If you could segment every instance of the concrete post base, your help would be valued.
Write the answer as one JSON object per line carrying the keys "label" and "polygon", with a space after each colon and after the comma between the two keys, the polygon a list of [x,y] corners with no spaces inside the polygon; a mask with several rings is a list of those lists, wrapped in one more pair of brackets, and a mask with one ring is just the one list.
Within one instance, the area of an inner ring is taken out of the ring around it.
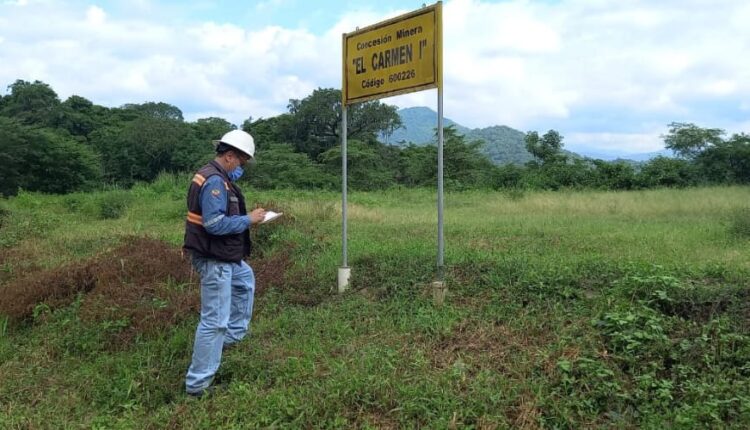
{"label": "concrete post base", "polygon": [[338,272],[338,278],[337,282],[338,288],[338,292],[341,293],[345,292],[348,288],[351,274],[351,267],[339,267]]}
{"label": "concrete post base", "polygon": [[445,300],[446,295],[447,291],[447,287],[444,281],[432,281],[432,289],[433,301],[434,305],[438,306],[442,306]]}

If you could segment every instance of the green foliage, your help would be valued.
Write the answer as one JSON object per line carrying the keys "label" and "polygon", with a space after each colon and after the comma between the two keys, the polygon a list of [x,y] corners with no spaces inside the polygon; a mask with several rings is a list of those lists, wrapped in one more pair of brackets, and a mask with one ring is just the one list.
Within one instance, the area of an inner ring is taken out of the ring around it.
{"label": "green foliage", "polygon": [[660,156],[655,158],[643,166],[639,175],[639,180],[641,185],[646,188],[659,187],[684,187],[694,185],[697,183],[696,167],[685,160]]}
{"label": "green foliage", "polygon": [[195,132],[195,135],[198,141],[207,142],[220,139],[223,135],[232,130],[236,129],[236,126],[235,126],[224,119],[215,117],[211,117],[207,118],[202,118],[191,124]]}
{"label": "green foliage", "polygon": [[[501,179],[497,173],[497,168],[481,152],[483,141],[465,142],[465,137],[457,133],[451,126],[444,130],[444,178],[447,189],[491,188]],[[433,186],[437,183],[437,145],[417,146],[411,145],[401,150],[399,164],[398,181],[406,185]]]}
{"label": "green foliage", "polygon": [[61,132],[65,131],[77,140],[86,143],[89,134],[101,125],[96,113],[96,109],[91,101],[79,96],[72,95],[61,104],[61,114],[57,122],[57,126]]}
{"label": "green foliage", "polygon": [[160,172],[176,172],[197,169],[202,163],[212,159],[213,149],[209,142],[197,140],[192,128],[188,124],[172,119],[141,117],[128,123],[121,130],[113,129],[104,130],[94,138],[93,144],[103,155],[103,162],[106,176],[110,181],[127,186],[133,185],[136,181],[150,181],[157,177]]}
{"label": "green foliage", "polygon": [[732,212],[729,218],[729,231],[731,236],[740,239],[750,239],[750,208],[743,208],[737,209]]}
{"label": "green foliage", "polygon": [[[347,145],[348,177],[348,182],[352,188],[360,190],[373,190],[386,188],[394,184],[392,174],[385,168],[383,158],[377,153],[377,147],[355,140],[350,140]],[[337,146],[328,150],[320,155],[321,163],[330,176],[340,178],[342,161],[341,147]]]}
{"label": "green foliage", "polygon": [[3,98],[2,108],[0,111],[0,116],[10,117],[25,125],[32,125],[40,127],[55,127],[60,113],[59,109],[60,105],[60,101],[57,95],[49,85],[37,80],[32,83],[22,80],[18,80],[9,86],[10,94]]}
{"label": "green foliage", "polygon": [[638,181],[635,169],[632,165],[624,162],[607,162],[599,160],[594,160],[593,163],[595,167],[595,177],[592,181],[598,188],[617,190],[629,190],[637,187]]}
{"label": "green foliage", "polygon": [[[519,198],[509,198],[510,191],[461,191],[447,194],[446,251],[448,298],[441,308],[431,304],[429,283],[434,275],[434,189],[398,189],[351,193],[349,260],[354,275],[350,292],[335,294],[336,267],[340,264],[340,194],[323,190],[247,190],[249,202],[281,207],[290,219],[254,230],[264,252],[250,261],[258,281],[250,336],[223,356],[217,379],[227,388],[199,402],[184,395],[184,380],[197,320],[197,303],[181,319],[166,321],[168,330],[139,333],[125,344],[119,338],[136,322],[120,315],[96,321],[85,310],[92,294],[82,293],[68,306],[38,303],[31,321],[15,325],[0,317],[0,356],[4,378],[0,388],[0,427],[16,428],[57,426],[68,428],[244,428],[252,426],[354,428],[747,428],[750,421],[750,337],[746,320],[750,250],[744,242],[726,240],[726,215],[744,207],[749,195],[745,186],[624,192],[578,191],[555,193],[518,188]],[[1,202],[9,212],[0,229],[0,242],[14,238],[1,250],[0,289],[27,276],[52,273],[68,263],[83,263],[81,256],[99,255],[127,235],[150,236],[181,246],[187,175],[162,174],[152,183],[139,183],[130,189],[54,196],[25,192]],[[135,293],[113,307],[145,305],[155,313],[174,302],[164,297],[136,294],[140,286],[123,279],[122,288]],[[125,218],[101,219],[89,210],[111,196],[129,196]],[[196,293],[195,286],[166,283],[170,291]],[[161,216],[176,211],[181,217]]]}
{"label": "green foliage", "polygon": [[[435,131],[437,127],[437,112],[429,108],[423,107],[411,107],[398,110],[397,113],[401,121],[401,126],[394,129],[390,134],[382,133],[379,137],[381,141],[388,145],[408,146],[410,144],[420,146],[434,142]],[[447,118],[444,118],[444,127],[454,127],[459,134],[464,135],[470,131],[468,128],[461,126]]]}
{"label": "green foliage", "polygon": [[258,153],[256,163],[247,168],[247,181],[255,187],[263,189],[275,189],[279,188],[304,189],[332,188],[335,186],[334,177],[325,171],[319,164],[315,163],[305,154],[294,152],[291,146],[282,144],[270,144],[264,151]]}
{"label": "green foliage", "polygon": [[48,129],[31,129],[9,119],[0,117],[0,168],[4,173],[4,179],[0,185],[0,195],[15,195],[20,188],[51,193],[63,193],[82,188],[98,180],[101,175],[97,158],[91,149],[79,143],[59,135]]}
{"label": "green foliage", "polygon": [[102,195],[98,202],[99,210],[98,214],[101,219],[118,219],[124,215],[132,199],[131,195],[129,193],[119,190],[121,191],[113,191]]}
{"label": "green foliage", "polygon": [[[318,88],[311,95],[301,100],[290,100],[288,107],[291,121],[281,121],[280,124],[289,128],[281,133],[282,137],[290,140],[286,141],[294,146],[296,151],[308,154],[312,159],[316,159],[319,155],[340,143],[341,118],[342,114],[341,103],[342,98],[340,90],[330,88],[326,89]],[[348,116],[347,127],[349,139],[374,142],[378,133],[393,130],[400,125],[400,120],[395,107],[382,104],[378,101],[371,101],[353,105],[348,108]]]}
{"label": "green foliage", "polygon": [[563,142],[562,144],[562,137],[556,130],[550,130],[540,138],[537,132],[533,131],[528,132],[524,138],[527,151],[537,160],[543,165],[563,163],[567,160],[562,153]]}
{"label": "green foliage", "polygon": [[750,183],[750,136],[743,134],[733,135],[728,141],[720,141],[702,151],[694,157],[695,162],[701,171],[701,175],[705,177],[708,182],[720,184],[725,183],[731,183],[746,184]]}
{"label": "green foliage", "polygon": [[491,160],[496,164],[505,164],[522,165],[532,160],[532,156],[526,149],[524,140],[525,134],[506,126],[495,126],[479,129],[474,129],[465,134],[467,141],[485,141],[481,151]]}
{"label": "green foliage", "polygon": [[148,118],[181,122],[183,121],[183,116],[182,112],[178,107],[162,102],[147,102],[140,104],[125,104],[122,109],[133,111]]}
{"label": "green foliage", "polygon": [[695,157],[709,147],[719,144],[722,140],[722,136],[725,132],[720,129],[709,129],[701,128],[691,123],[684,123],[674,122],[669,124],[669,131],[667,135],[663,136],[666,148],[672,150],[684,158],[691,159]]}
{"label": "green foliage", "polygon": [[[211,142],[236,127],[224,119],[210,116],[187,124],[179,107],[162,102],[130,103],[118,108],[105,108],[75,94],[61,103],[53,88],[42,82],[17,80],[0,99],[0,167],[5,174],[0,194],[13,195],[22,189],[54,193],[66,193],[111,185],[128,187],[153,180],[163,173],[193,172],[215,156]],[[670,123],[669,133],[663,136],[666,146],[680,155],[680,159],[660,157],[639,165],[583,159],[563,149],[563,136],[553,129],[540,136],[535,130],[525,134],[504,126],[470,130],[446,120],[445,139],[445,183],[448,190],[513,188],[550,190],[591,188],[613,190],[692,186],[702,184],[750,184],[750,138],[742,133],[725,140],[723,130],[698,127],[689,123]],[[249,178],[256,189],[283,188],[327,189],[337,187],[340,174],[341,90],[321,87],[305,98],[289,100],[288,112],[271,118],[247,119],[241,127],[254,136],[258,153],[257,178]],[[353,190],[371,190],[395,187],[435,186],[437,173],[437,157],[435,131],[436,113],[426,108],[411,108],[396,112],[396,107],[373,101],[348,106],[347,134],[351,142],[350,185]]]}

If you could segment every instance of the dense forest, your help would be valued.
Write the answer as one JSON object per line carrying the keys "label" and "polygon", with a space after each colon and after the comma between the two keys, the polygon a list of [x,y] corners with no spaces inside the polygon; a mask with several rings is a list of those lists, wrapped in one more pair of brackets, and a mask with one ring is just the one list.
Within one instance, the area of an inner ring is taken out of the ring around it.
{"label": "dense forest", "polygon": [[[178,107],[162,102],[150,102],[110,108],[98,105],[76,94],[62,101],[48,83],[19,80],[8,86],[7,95],[0,95],[0,169],[3,173],[0,195],[13,196],[20,190],[60,193],[111,186],[126,187],[140,181],[151,181],[163,172],[171,173],[192,171],[211,158],[213,149],[210,141],[237,127],[223,118],[211,117],[188,122]],[[680,187],[708,184],[750,184],[750,136],[744,133],[727,136],[724,130],[674,122],[664,137],[665,147],[677,154],[676,158],[658,157],[640,165],[574,157],[564,150],[563,137],[554,129],[542,134],[531,130],[524,137],[526,149],[534,158],[522,165],[496,165],[486,155],[485,143],[481,138],[460,135],[452,126],[445,129],[445,180],[447,189],[493,188],[528,189],[593,188],[604,189],[637,189],[659,187]],[[275,117],[245,120],[241,127],[255,136],[258,160],[244,180],[257,188],[337,189],[340,183],[341,167],[340,136],[341,90],[320,88],[301,100],[290,99],[287,112]],[[401,186],[434,186],[437,174],[437,145],[391,145],[379,142],[402,127],[396,107],[375,100],[350,107],[348,122],[350,187],[358,191]],[[503,148],[491,148],[493,153],[501,153]]]}

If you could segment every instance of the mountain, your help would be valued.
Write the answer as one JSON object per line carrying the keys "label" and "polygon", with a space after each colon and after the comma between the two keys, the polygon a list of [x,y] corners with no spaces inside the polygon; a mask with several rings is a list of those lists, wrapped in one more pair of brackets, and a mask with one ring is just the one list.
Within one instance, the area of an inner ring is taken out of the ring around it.
{"label": "mountain", "polygon": [[474,129],[464,134],[468,142],[477,140],[481,140],[485,142],[483,151],[495,164],[523,164],[533,159],[532,155],[526,150],[525,141],[524,142],[525,133],[506,126],[493,126],[480,129]]}
{"label": "mountain", "polygon": [[[437,128],[437,113],[431,109],[426,107],[414,107],[412,108],[399,109],[398,113],[402,121],[403,127],[396,130],[388,137],[381,136],[381,142],[402,146],[409,142],[419,145],[423,145],[433,142],[436,126]],[[444,118],[444,126],[447,127],[453,125],[460,135],[464,135],[471,130],[447,118]]]}
{"label": "mountain", "polygon": [[[525,150],[524,133],[506,126],[495,126],[479,129],[473,129],[463,126],[448,118],[444,118],[444,127],[453,126],[459,134],[465,136],[468,141],[481,140],[485,142],[483,151],[495,164],[505,164],[509,163],[520,164],[530,161],[533,157]],[[398,110],[398,114],[401,118],[403,127],[395,131],[389,136],[380,135],[380,142],[401,146],[411,143],[418,145],[424,145],[434,142],[435,130],[437,126],[437,113],[428,107],[413,107]]]}
{"label": "mountain", "polygon": [[[526,149],[524,140],[525,133],[506,126],[494,126],[478,129],[473,129],[463,126],[448,118],[444,118],[444,126],[454,126],[458,134],[465,136],[468,142],[479,140],[486,142],[482,150],[495,164],[523,164],[534,159]],[[405,146],[411,143],[418,145],[431,144],[434,140],[434,136],[437,123],[437,113],[428,107],[413,107],[397,110],[404,126],[388,136],[381,135],[379,139],[383,143],[401,146]],[[603,153],[593,150],[580,149],[577,154],[564,149],[563,152],[573,158],[581,158],[586,157],[610,161],[623,161],[638,164],[648,161],[658,156],[674,157],[673,153],[668,150],[646,153]]]}
{"label": "mountain", "polygon": [[659,151],[644,153],[605,153],[594,151],[590,151],[583,149],[578,152],[588,157],[608,161],[621,161],[642,162],[646,162],[652,159],[660,156],[667,157],[675,157],[675,154],[671,150],[665,149]]}

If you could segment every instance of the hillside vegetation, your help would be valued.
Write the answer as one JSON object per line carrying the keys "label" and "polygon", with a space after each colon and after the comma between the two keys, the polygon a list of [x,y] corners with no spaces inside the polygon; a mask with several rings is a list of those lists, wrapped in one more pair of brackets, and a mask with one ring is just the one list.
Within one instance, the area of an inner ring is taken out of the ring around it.
{"label": "hillside vegetation", "polygon": [[182,392],[198,313],[196,277],[180,254],[188,177],[163,175],[150,185],[138,184],[129,189],[55,196],[22,192],[0,204],[0,428],[568,428],[749,428],[750,416],[750,188],[720,187],[677,190],[549,192],[453,191],[446,196],[446,258],[449,292],[445,306],[434,306],[427,286],[434,274],[436,223],[434,191],[416,188],[350,194],[350,264],[353,269],[352,289],[341,296],[333,292],[340,255],[340,195],[334,192],[247,190],[249,201],[285,212],[283,221],[255,228],[256,251],[251,261],[259,281],[251,336],[225,356],[218,376],[227,389],[197,401]]}
{"label": "hillside vegetation", "polygon": [[[139,182],[150,182],[163,173],[193,172],[213,157],[212,141],[238,126],[216,116],[186,122],[179,107],[162,102],[129,103],[118,107],[104,107],[75,94],[62,101],[48,84],[18,80],[8,87],[9,93],[0,97],[0,169],[3,173],[0,196],[14,196],[21,190],[60,194],[101,190],[104,186],[130,187]],[[678,158],[656,157],[645,163],[613,162],[580,157],[566,150],[563,136],[555,130],[521,132],[502,126],[467,131],[447,120],[444,132],[444,169],[446,190],[547,190],[570,189],[630,190],[651,188],[750,184],[750,136],[744,133],[728,135],[725,130],[677,122],[669,124],[669,132],[663,136],[665,147]],[[341,183],[342,162],[341,139],[342,110],[340,89],[319,88],[303,99],[289,99],[288,112],[268,118],[246,119],[240,127],[255,137],[258,164],[250,183],[258,189],[338,190]],[[395,107],[376,100],[354,105],[347,110],[349,186],[358,192],[408,187],[434,187],[437,182],[437,149],[433,121],[420,122],[417,131],[428,139],[421,145],[396,140],[402,130],[414,132],[413,124],[405,123]],[[425,110],[408,110],[420,118]],[[389,145],[377,140],[389,135]]]}
{"label": "hillside vegetation", "polygon": [[[495,126],[483,128],[471,129],[456,123],[448,118],[444,118],[444,126],[453,128],[457,134],[465,137],[467,141],[483,141],[480,151],[495,164],[512,164],[521,165],[533,160],[533,156],[526,149],[524,139],[525,133],[506,126]],[[390,145],[405,146],[409,144],[422,145],[434,144],[437,119],[437,113],[429,108],[421,107],[411,107],[397,110],[402,125],[388,134],[379,136],[380,141]]]}

